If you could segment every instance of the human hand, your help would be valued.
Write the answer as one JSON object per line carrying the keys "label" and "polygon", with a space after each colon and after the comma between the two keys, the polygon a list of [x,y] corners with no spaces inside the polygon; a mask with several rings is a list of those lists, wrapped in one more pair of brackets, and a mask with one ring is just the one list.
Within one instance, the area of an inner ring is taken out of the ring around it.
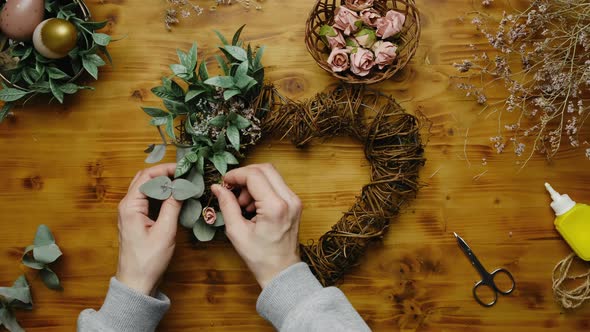
{"label": "human hand", "polygon": [[[293,193],[273,166],[269,164],[253,165],[233,170],[227,173],[224,178],[224,182],[236,188],[242,188],[238,198],[231,191],[219,185],[212,185],[212,191],[219,200],[220,209],[223,214],[226,225],[226,233],[238,253],[253,273],[259,284],[263,288],[280,272],[290,266],[301,261],[299,253],[298,235],[302,206],[300,199]],[[249,212],[256,212],[256,216],[249,221],[242,216],[242,206]]]}
{"label": "human hand", "polygon": [[176,164],[163,164],[138,172],[132,181],[127,194],[119,204],[119,216],[118,220],[119,236],[119,259],[116,277],[123,284],[141,293],[148,295],[154,295],[159,280],[169,264],[174,251],[178,219],[182,203],[170,198],[163,202],[157,221],[151,220],[148,216],[148,198],[138,190],[142,184],[158,176],[173,176]]}

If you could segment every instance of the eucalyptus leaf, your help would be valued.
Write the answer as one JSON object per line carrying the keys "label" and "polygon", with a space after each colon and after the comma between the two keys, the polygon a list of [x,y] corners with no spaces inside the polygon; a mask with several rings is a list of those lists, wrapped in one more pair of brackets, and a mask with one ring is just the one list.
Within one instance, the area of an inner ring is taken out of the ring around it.
{"label": "eucalyptus leaf", "polygon": [[247,76],[249,64],[248,65],[248,61],[243,61],[237,68],[235,76],[239,78],[240,77]]}
{"label": "eucalyptus leaf", "polygon": [[221,128],[225,127],[226,123],[226,116],[224,115],[218,115],[209,121],[209,125],[219,128]]}
{"label": "eucalyptus leaf", "polygon": [[177,166],[175,172],[174,177],[177,178],[187,173],[190,169],[192,165],[192,163],[187,158],[183,157],[180,161],[177,162]]}
{"label": "eucalyptus leaf", "polygon": [[160,161],[165,157],[166,151],[166,145],[161,144],[163,145],[155,145],[150,153],[145,160],[146,163],[152,164],[156,163]]}
{"label": "eucalyptus leaf", "polygon": [[148,115],[152,117],[164,117],[168,116],[168,113],[163,110],[159,108],[149,107],[142,107],[142,110]]}
{"label": "eucalyptus leaf", "polygon": [[205,61],[204,61],[200,64],[199,69],[199,77],[204,81],[208,79],[209,78],[209,74],[207,69],[207,65]]}
{"label": "eucalyptus leaf", "polygon": [[223,157],[226,163],[230,165],[235,165],[239,164],[239,162],[231,152],[226,151],[224,152],[223,153]]}
{"label": "eucalyptus leaf", "polygon": [[224,158],[223,154],[216,154],[209,158],[210,160],[214,165],[217,170],[223,175],[225,175],[227,171],[227,163]]}
{"label": "eucalyptus leaf", "polygon": [[224,136],[223,135],[219,135],[217,141],[213,144],[212,148],[214,152],[220,152],[225,151],[226,145],[226,141]]}
{"label": "eucalyptus leaf", "polygon": [[34,240],[34,245],[35,247],[44,246],[46,245],[55,244],[55,239],[50,230],[48,226],[47,226],[43,224],[39,226],[38,226]]}
{"label": "eucalyptus leaf", "polygon": [[165,129],[168,136],[174,140],[176,139],[176,136],[174,130],[174,116],[170,114],[169,114],[166,119],[166,125]]}
{"label": "eucalyptus leaf", "polygon": [[179,75],[188,73],[188,69],[184,66],[179,64],[171,64],[170,67],[172,71],[175,75]]}
{"label": "eucalyptus leaf", "polygon": [[[0,100],[7,102],[15,101],[20,99],[27,95],[29,92],[18,89],[12,88],[5,88],[1,90],[0,91]],[[233,85],[233,80],[232,83]]]}
{"label": "eucalyptus leaf", "polygon": [[97,80],[98,78],[98,66],[89,59],[86,57],[82,57],[82,63],[84,68],[93,78]]}
{"label": "eucalyptus leaf", "polygon": [[33,269],[40,270],[44,268],[45,264],[37,262],[34,258],[33,256],[33,252],[35,245],[31,245],[26,247],[25,251],[22,257],[22,263],[26,266]]}
{"label": "eucalyptus leaf", "polygon": [[215,57],[218,63],[220,68],[222,69],[224,74],[229,76],[230,72],[229,68],[225,60],[221,56],[217,55]]}
{"label": "eucalyptus leaf", "polygon": [[[189,172],[189,173],[186,179],[192,183],[198,188],[199,188],[199,192],[193,197],[198,198],[199,198],[203,195],[205,188],[204,178],[197,168],[198,167],[193,167]],[[200,156],[199,159],[203,159]]]}
{"label": "eucalyptus leaf", "polygon": [[13,287],[0,287],[0,297],[4,297],[5,302],[9,304],[14,301],[19,301],[24,304],[28,304],[32,303],[32,300],[30,291],[30,287],[26,280],[25,276],[21,275],[14,283]]}
{"label": "eucalyptus leaf", "polygon": [[204,220],[201,217],[195,224],[193,228],[193,232],[195,236],[199,241],[206,242],[211,241],[214,237],[216,230],[216,228],[210,225],[206,224]]}
{"label": "eucalyptus leaf", "polygon": [[92,37],[95,43],[102,46],[106,46],[110,43],[111,39],[112,38],[108,35],[103,33],[94,33],[93,32]]}
{"label": "eucalyptus leaf", "polygon": [[207,92],[203,89],[190,89],[185,96],[185,102],[188,102],[197,97],[205,92]]}
{"label": "eucalyptus leaf", "polygon": [[172,194],[174,198],[178,201],[183,201],[188,199],[197,195],[201,192],[201,189],[191,182],[187,180],[183,179],[177,179],[172,182]]}
{"label": "eucalyptus leaf", "polygon": [[166,176],[161,176],[153,179],[143,184],[140,188],[140,192],[151,198],[159,200],[165,200],[169,198],[172,194],[172,180]]}
{"label": "eucalyptus leaf", "polygon": [[9,113],[12,108],[12,103],[6,101],[0,110],[0,123],[7,117]]}
{"label": "eucalyptus leaf", "polygon": [[178,147],[176,150],[176,161],[177,163],[181,161],[185,156],[191,152],[191,148],[182,148]]}
{"label": "eucalyptus leaf", "polygon": [[63,91],[60,90],[58,85],[51,79],[50,78],[49,83],[50,89],[54,97],[61,103],[63,103],[64,99],[64,95]]}
{"label": "eucalyptus leaf", "polygon": [[232,39],[232,45],[237,45],[239,41],[240,36],[243,30],[246,25],[242,25],[235,33]]}
{"label": "eucalyptus leaf", "polygon": [[228,89],[224,91],[224,98],[226,101],[231,99],[233,97],[237,95],[240,95],[241,92],[239,90],[235,89]]}
{"label": "eucalyptus leaf", "polygon": [[192,229],[197,221],[200,217],[202,212],[202,206],[199,200],[195,199],[189,199],[184,202],[179,218],[179,221],[182,226],[189,229]]}
{"label": "eucalyptus leaf", "polygon": [[228,76],[215,76],[204,81],[205,84],[210,85],[216,87],[227,89],[228,88],[232,88],[234,85],[234,81],[232,77]]}
{"label": "eucalyptus leaf", "polygon": [[56,290],[60,290],[62,289],[59,278],[58,277],[56,273],[46,266],[45,268],[40,271],[40,276],[43,282],[49,289]]}
{"label": "eucalyptus leaf", "polygon": [[220,227],[225,225],[224,220],[223,214],[221,212],[217,211],[216,212],[216,220],[214,224],[210,226],[216,227]]}
{"label": "eucalyptus leaf", "polygon": [[53,67],[47,67],[47,71],[49,78],[54,79],[58,79],[69,78],[70,76],[65,73],[61,70],[57,68]]}
{"label": "eucalyptus leaf", "polygon": [[62,254],[61,250],[59,248],[56,244],[50,244],[48,245],[40,246],[36,246],[33,250],[33,257],[37,262],[47,264],[52,263],[58,259]]}
{"label": "eucalyptus leaf", "polygon": [[247,56],[246,52],[242,47],[236,46],[231,46],[227,45],[223,47],[232,57],[241,62],[243,61],[247,61]]}
{"label": "eucalyptus leaf", "polygon": [[240,115],[237,115],[236,119],[232,123],[239,129],[244,129],[248,128],[251,124],[249,120]]}
{"label": "eucalyptus leaf", "polygon": [[229,45],[229,43],[225,37],[217,30],[213,30],[214,32],[218,37],[224,45]]}
{"label": "eucalyptus leaf", "polygon": [[232,125],[231,125],[227,127],[227,131],[226,134],[231,144],[237,152],[238,151],[240,150],[240,135],[239,131],[236,126]]}
{"label": "eucalyptus leaf", "polygon": [[3,324],[6,329],[11,332],[24,332],[25,330],[20,326],[15,317],[10,310],[11,309],[5,308],[1,308],[0,306],[0,326]]}
{"label": "eucalyptus leaf", "polygon": [[189,66],[187,66],[191,72],[195,70],[197,62],[197,44],[195,41],[192,46],[187,55],[187,58]]}

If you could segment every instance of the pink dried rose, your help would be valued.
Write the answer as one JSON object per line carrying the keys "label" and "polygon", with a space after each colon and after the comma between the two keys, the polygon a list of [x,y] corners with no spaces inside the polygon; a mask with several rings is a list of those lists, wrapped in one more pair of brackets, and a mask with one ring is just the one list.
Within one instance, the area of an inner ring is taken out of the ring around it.
{"label": "pink dried rose", "polygon": [[376,34],[374,30],[368,28],[364,28],[355,34],[355,38],[359,45],[364,48],[371,48],[373,45],[377,40]]}
{"label": "pink dried rose", "polygon": [[227,189],[231,191],[234,189],[233,185],[230,184],[225,182],[226,181],[223,181],[222,186]]}
{"label": "pink dried rose", "polygon": [[393,10],[387,12],[385,17],[380,18],[376,20],[376,25],[377,29],[376,33],[380,38],[386,39],[397,34],[402,31],[403,26],[405,22],[405,15]]}
{"label": "pink dried rose", "polygon": [[345,2],[345,6],[350,9],[352,10],[359,11],[372,7],[373,5],[374,0],[346,0]]}
{"label": "pink dried rose", "polygon": [[328,25],[325,25],[321,27],[319,34],[324,42],[332,49],[337,48],[342,48],[346,46],[346,42],[341,32],[333,27]]}
{"label": "pink dried rose", "polygon": [[217,216],[215,210],[211,207],[207,207],[203,209],[202,214],[203,217],[206,224],[211,225],[213,225],[215,222],[217,218]]}
{"label": "pink dried rose", "polygon": [[375,55],[375,64],[378,65],[379,69],[383,69],[384,67],[389,65],[393,63],[397,56],[397,46],[390,42],[386,41],[378,41],[373,45],[372,49]]}
{"label": "pink dried rose", "polygon": [[341,6],[341,7],[337,8],[335,12],[336,14],[334,19],[334,23],[333,27],[338,29],[342,31],[347,36],[359,30],[361,24],[357,23],[358,22],[362,23],[357,13],[345,7]]}
{"label": "pink dried rose", "polygon": [[374,59],[374,54],[369,50],[363,48],[358,48],[355,53],[354,50],[350,57],[351,67],[351,71],[356,75],[360,76],[364,76],[368,75],[375,64]]}
{"label": "pink dried rose", "polygon": [[381,17],[380,13],[376,10],[372,8],[371,8],[363,10],[360,14],[360,16],[363,22],[367,25],[372,27],[376,27],[377,25],[377,20]]}
{"label": "pink dried rose", "polygon": [[351,52],[347,49],[333,49],[327,61],[331,68],[333,72],[342,72],[350,68],[349,53]]}

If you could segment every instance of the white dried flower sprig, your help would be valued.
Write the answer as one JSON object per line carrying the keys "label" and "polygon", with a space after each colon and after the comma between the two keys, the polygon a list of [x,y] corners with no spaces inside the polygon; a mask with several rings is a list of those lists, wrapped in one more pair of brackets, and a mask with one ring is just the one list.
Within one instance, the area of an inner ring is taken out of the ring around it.
{"label": "white dried flower sprig", "polygon": [[200,1],[204,3],[206,2],[210,4],[203,6],[196,4],[196,0],[166,0],[168,6],[166,9],[164,19],[164,23],[167,29],[171,30],[173,25],[179,24],[181,19],[189,18],[192,16],[201,16],[205,11],[204,7],[208,7],[209,11],[216,11],[219,6],[229,6],[233,4],[238,4],[248,10],[254,8],[257,10],[262,10],[261,0],[214,0]]}
{"label": "white dried flower sprig", "polygon": [[[497,136],[490,139],[498,153],[504,152],[507,140],[513,143],[515,155],[520,156],[526,153],[528,157],[522,164],[523,168],[536,150],[551,159],[560,148],[564,137],[571,147],[579,147],[581,130],[590,114],[590,0],[531,0],[527,10],[510,14],[506,13],[498,20],[484,13],[478,13],[471,21],[487,40],[493,51],[479,50],[471,44],[469,48],[478,52],[472,58],[453,65],[461,73],[468,73],[457,86],[469,96],[473,97],[488,110],[501,116],[503,112],[516,113],[517,123],[505,124]],[[488,102],[487,93],[495,90],[501,85],[507,92],[507,97],[495,102]],[[484,0],[481,5],[488,6],[493,2]],[[532,143],[528,149],[525,141]]]}

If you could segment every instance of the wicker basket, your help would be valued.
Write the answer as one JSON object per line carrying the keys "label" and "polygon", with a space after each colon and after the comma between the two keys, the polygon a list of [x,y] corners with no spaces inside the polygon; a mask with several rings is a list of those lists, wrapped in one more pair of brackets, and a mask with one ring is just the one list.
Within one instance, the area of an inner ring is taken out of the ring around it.
{"label": "wicker basket", "polygon": [[[84,0],[73,0],[71,1],[78,4],[78,13],[80,17],[87,21],[91,19],[91,13]],[[0,70],[0,79],[8,85],[8,86],[22,90],[27,90],[26,88],[12,83]],[[84,73],[84,68],[81,68],[72,78],[69,82],[74,82]],[[9,47],[7,42],[3,47],[2,51]]]}
{"label": "wicker basket", "polygon": [[421,29],[419,12],[415,5],[414,0],[375,0],[373,8],[380,12],[383,16],[388,10],[395,10],[405,14],[406,18],[401,35],[401,40],[398,50],[398,55],[394,63],[382,70],[375,68],[365,77],[358,76],[349,71],[337,73],[333,72],[327,61],[330,50],[321,39],[319,33],[320,28],[326,24],[332,25],[334,21],[334,15],[337,4],[341,5],[345,5],[345,0],[318,0],[311,13],[307,21],[305,40],[308,50],[319,66],[337,78],[345,82],[355,84],[373,84],[388,79],[404,67],[414,55],[418,46]]}

